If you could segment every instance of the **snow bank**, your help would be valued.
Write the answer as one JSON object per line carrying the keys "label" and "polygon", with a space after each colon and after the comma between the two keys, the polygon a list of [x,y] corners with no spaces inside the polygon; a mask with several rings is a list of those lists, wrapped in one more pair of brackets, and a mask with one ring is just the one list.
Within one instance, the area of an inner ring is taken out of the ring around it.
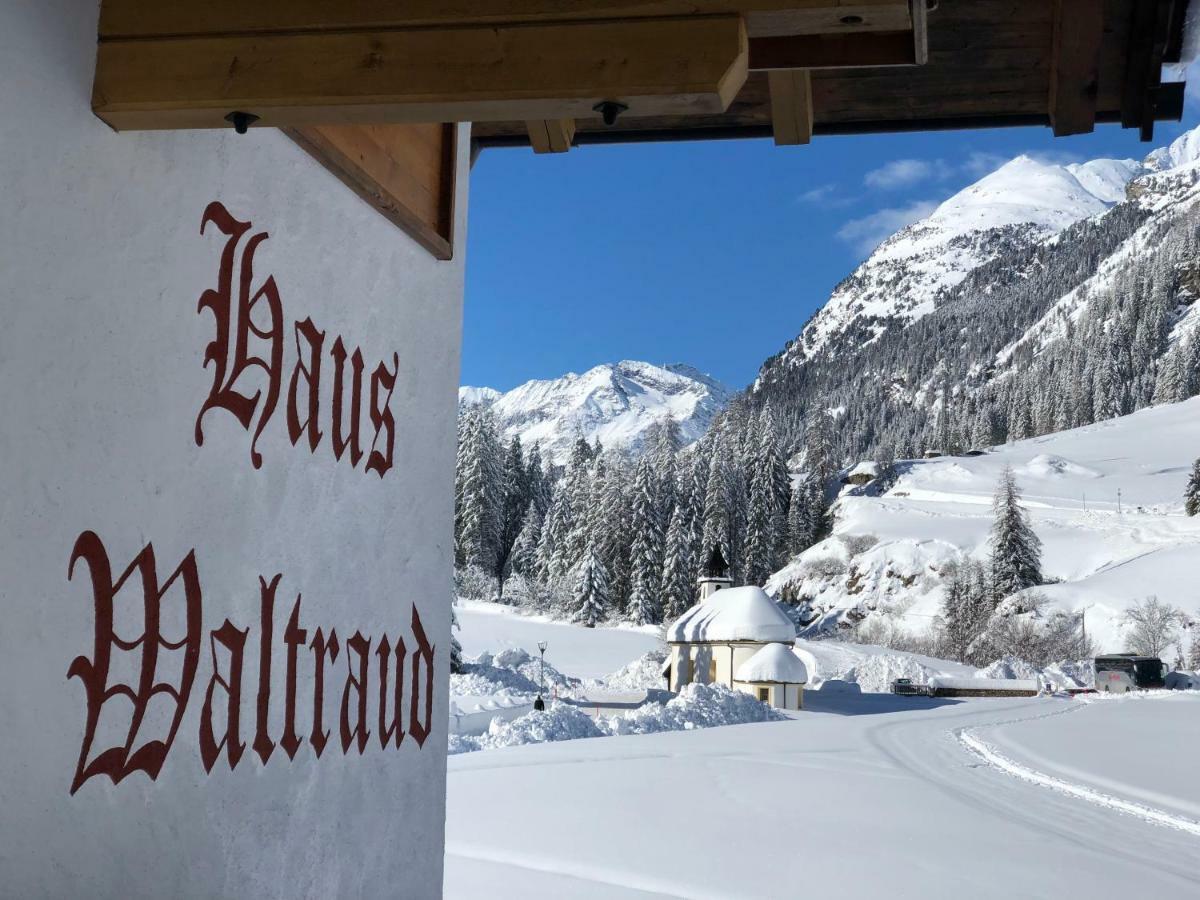
{"label": "snow bank", "polygon": [[1094,665],[1091,660],[1077,661],[1064,661],[1052,664],[1044,668],[1040,668],[1022,659],[1010,656],[993,662],[976,673],[978,678],[1010,680],[1039,680],[1048,682],[1059,689],[1074,689],[1088,687],[1094,684]]}
{"label": "snow bank", "polygon": [[718,685],[687,685],[676,697],[661,706],[647,705],[625,715],[595,721],[577,707],[555,702],[544,712],[535,711],[510,722],[493,721],[487,732],[477,737],[452,735],[448,746],[451,754],[532,744],[603,736],[643,734],[782,720],[786,717],[749,695]]}
{"label": "snow bank", "polygon": [[959,663],[873,645],[851,643],[839,640],[828,639],[819,641],[798,640],[794,651],[808,668],[810,689],[824,689],[826,683],[834,681],[844,684],[856,684],[861,691],[871,693],[889,693],[892,682],[898,678],[907,678],[918,684],[927,684],[934,675],[969,677],[976,671],[973,667]]}
{"label": "snow bank", "polygon": [[786,717],[748,694],[731,690],[723,685],[689,684],[684,687],[677,696],[662,706],[644,706],[624,716],[614,717],[605,722],[609,734],[643,734],[782,720]]}
{"label": "snow bank", "polygon": [[[492,694],[504,696],[519,695],[533,695],[539,692],[540,661],[522,649],[507,649],[496,654],[485,652],[463,666],[463,672],[450,675],[450,696],[478,696]],[[556,688],[559,693],[570,692],[579,687],[580,681],[564,675],[551,665],[546,662],[544,677],[547,692]]]}
{"label": "snow bank", "polygon": [[1041,682],[1036,679],[1004,679],[977,677],[964,678],[945,676],[935,676],[929,680],[930,687],[952,690],[1001,691],[1041,691]]}
{"label": "snow bank", "polygon": [[594,683],[612,692],[638,692],[646,690],[663,688],[665,682],[661,671],[668,657],[667,648],[660,648],[646,653],[615,672]]}

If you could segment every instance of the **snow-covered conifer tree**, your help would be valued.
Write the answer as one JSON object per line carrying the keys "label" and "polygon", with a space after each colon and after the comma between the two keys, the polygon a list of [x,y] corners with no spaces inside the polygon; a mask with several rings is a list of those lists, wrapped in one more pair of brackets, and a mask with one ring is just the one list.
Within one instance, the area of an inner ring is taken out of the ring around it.
{"label": "snow-covered conifer tree", "polygon": [[496,561],[500,534],[500,508],[503,498],[503,484],[499,445],[490,413],[481,406],[469,411],[464,430],[459,462],[460,482],[456,488],[457,527],[456,532],[456,555],[462,565],[478,567],[492,573]]}
{"label": "snow-covered conifer tree", "polygon": [[810,414],[805,433],[805,466],[808,472],[823,482],[832,476],[836,469],[833,448],[833,421],[827,409],[821,405]]}
{"label": "snow-covered conifer tree", "polygon": [[656,624],[662,621],[661,582],[663,571],[663,549],[664,537],[657,495],[657,481],[650,455],[644,455],[638,463],[634,481],[631,523],[633,538],[631,561],[631,589],[627,609],[628,617],[637,624]]}
{"label": "snow-covered conifer tree", "polygon": [[1041,564],[1041,542],[1032,529],[1020,504],[1020,492],[1011,468],[1007,466],[1001,476],[993,502],[993,523],[990,542],[992,587],[998,599],[1042,583]]}
{"label": "snow-covered conifer tree", "polygon": [[608,575],[593,547],[589,545],[586,549],[582,560],[576,568],[574,587],[572,594],[575,620],[591,628],[604,619],[610,606]]}
{"label": "snow-covered conifer tree", "polygon": [[1195,461],[1185,492],[1185,511],[1187,515],[1192,517],[1200,515],[1200,457]]}
{"label": "snow-covered conifer tree", "polygon": [[662,576],[662,600],[664,616],[667,620],[676,618],[693,605],[695,594],[695,580],[693,576],[690,541],[686,531],[685,515],[678,504],[671,516],[666,539],[665,557]]}

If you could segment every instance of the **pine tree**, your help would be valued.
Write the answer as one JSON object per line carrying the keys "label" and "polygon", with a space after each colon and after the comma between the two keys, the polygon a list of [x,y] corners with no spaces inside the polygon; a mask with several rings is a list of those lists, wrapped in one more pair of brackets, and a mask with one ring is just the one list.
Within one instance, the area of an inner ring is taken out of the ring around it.
{"label": "pine tree", "polygon": [[994,609],[983,566],[978,561],[972,561],[954,564],[947,577],[946,595],[943,601],[941,616],[942,621],[941,634],[945,652],[949,657],[962,662],[971,662],[971,647],[984,632]]}
{"label": "pine tree", "polygon": [[702,546],[707,547],[719,546],[726,560],[732,556],[732,547],[730,537],[729,466],[724,454],[723,443],[718,435],[712,444],[708,475],[704,498],[702,526]]}
{"label": "pine tree", "polygon": [[1200,673],[1200,627],[1196,624],[1192,624],[1190,629],[1192,636],[1189,648],[1188,666],[1191,671]]}
{"label": "pine tree", "polygon": [[1185,492],[1185,512],[1190,517],[1200,515],[1200,457],[1195,461]]}
{"label": "pine tree", "polygon": [[456,487],[456,556],[462,565],[479,567],[487,572],[494,572],[499,548],[501,507],[503,500],[503,482],[499,459],[499,445],[490,413],[482,406],[469,410],[459,454],[459,483]]}
{"label": "pine tree", "polygon": [[835,473],[835,462],[833,454],[833,422],[828,410],[822,406],[811,413],[806,431],[805,442],[805,464],[807,471],[823,483]]}
{"label": "pine tree", "polygon": [[775,569],[775,550],[776,544],[774,499],[771,491],[770,472],[763,468],[759,468],[753,473],[746,524],[744,575],[746,582],[753,585],[763,585]]}
{"label": "pine tree", "polygon": [[577,567],[572,595],[575,620],[591,628],[604,619],[610,606],[608,575],[593,547],[588,546],[580,563]]}
{"label": "pine tree", "polygon": [[1020,494],[1012,469],[1007,466],[1001,476],[993,502],[994,518],[990,541],[992,586],[997,599],[1043,583],[1040,565],[1041,543],[1029,524],[1026,514],[1019,504]]}
{"label": "pine tree", "polygon": [[690,541],[686,532],[687,527],[681,506],[677,505],[671,516],[666,539],[665,559],[662,576],[662,601],[666,620],[675,619],[693,605],[695,579],[692,570]]}
{"label": "pine tree", "polygon": [[811,513],[808,506],[810,493],[803,483],[792,492],[788,516],[788,532],[789,552],[793,555],[801,553],[811,545],[812,525]]}
{"label": "pine tree", "polygon": [[661,584],[663,569],[663,547],[664,537],[656,493],[657,481],[650,458],[647,454],[639,462],[635,473],[632,513],[633,542],[631,560],[631,588],[627,611],[629,618],[637,624],[656,624],[662,621]]}
{"label": "pine tree", "polygon": [[450,662],[450,669],[452,673],[461,673],[463,669],[462,648],[460,641],[454,632],[461,629],[456,610],[457,604],[456,600],[452,598],[451,607],[451,639]]}

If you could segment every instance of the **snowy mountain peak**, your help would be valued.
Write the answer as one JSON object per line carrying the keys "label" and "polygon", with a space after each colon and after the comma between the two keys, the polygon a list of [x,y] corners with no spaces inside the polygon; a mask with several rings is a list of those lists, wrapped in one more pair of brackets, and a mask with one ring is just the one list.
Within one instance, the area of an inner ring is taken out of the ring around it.
{"label": "snowy mountain peak", "polygon": [[1157,149],[1149,154],[1144,161],[1144,167],[1151,172],[1162,172],[1188,165],[1200,159],[1200,126],[1187,132],[1182,135],[1166,147]]}
{"label": "snowy mountain peak", "polygon": [[568,373],[558,379],[532,380],[504,394],[486,388],[460,388],[460,404],[489,403],[505,436],[519,436],[526,446],[540,442],[543,452],[558,462],[564,462],[579,435],[592,442],[598,439],[605,447],[638,450],[649,427],[668,417],[679,424],[682,439],[687,444],[700,438],[730,397],[730,390],[720,382],[688,365],[678,364],[659,366],[644,362],[627,360],[616,363],[597,366],[581,374]]}
{"label": "snowy mountain peak", "polygon": [[[1147,170],[1134,160],[1101,159],[1077,164],[1063,165],[1021,154],[943,202],[928,216],[886,239],[861,266],[836,288],[828,302],[809,323],[784,358],[795,363],[822,351],[836,338],[854,331],[856,343],[873,341],[894,323],[907,324],[933,311],[939,294],[960,284],[969,273],[1011,247],[1045,240],[1080,220],[1098,216],[1125,198],[1127,184]],[[1193,150],[1186,142],[1169,159],[1182,159]]]}
{"label": "snowy mountain peak", "polygon": [[460,386],[458,390],[458,400],[460,408],[468,406],[483,405],[490,405],[501,396],[501,392],[489,387]]}

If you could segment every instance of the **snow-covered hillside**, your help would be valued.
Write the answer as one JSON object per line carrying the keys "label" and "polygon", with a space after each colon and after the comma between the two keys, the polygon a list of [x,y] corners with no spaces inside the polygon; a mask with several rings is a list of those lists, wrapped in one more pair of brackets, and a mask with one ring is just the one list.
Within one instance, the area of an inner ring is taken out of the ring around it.
{"label": "snow-covered hillside", "polygon": [[1118,651],[1125,646],[1121,614],[1133,603],[1153,594],[1200,620],[1200,593],[1196,588],[1200,559],[1200,519],[1183,515],[1183,492],[1193,460],[1200,454],[1200,397],[1187,402],[1150,408],[1126,417],[999,447],[979,457],[952,457],[899,463],[900,479],[885,496],[872,496],[870,490],[849,489],[838,502],[836,532],[774,575],[767,588],[778,595],[809,599],[827,624],[868,614],[901,622],[910,630],[924,630],[939,612],[943,596],[941,573],[949,562],[968,556],[986,559],[993,489],[1005,465],[1013,467],[1033,526],[1044,544],[1043,573],[1058,582],[1041,589],[1054,607],[1086,613],[1086,628],[1101,651]]}
{"label": "snow-covered hillside", "polygon": [[543,453],[561,463],[569,456],[571,447],[580,435],[590,442],[598,440],[606,447],[638,449],[649,427],[668,417],[678,423],[684,444],[698,440],[731,396],[728,387],[687,365],[658,366],[642,362],[626,361],[601,365],[581,374],[569,373],[558,379],[530,381],[502,395],[488,388],[460,387],[460,404],[489,403],[505,436],[519,436],[526,447],[540,442]]}

